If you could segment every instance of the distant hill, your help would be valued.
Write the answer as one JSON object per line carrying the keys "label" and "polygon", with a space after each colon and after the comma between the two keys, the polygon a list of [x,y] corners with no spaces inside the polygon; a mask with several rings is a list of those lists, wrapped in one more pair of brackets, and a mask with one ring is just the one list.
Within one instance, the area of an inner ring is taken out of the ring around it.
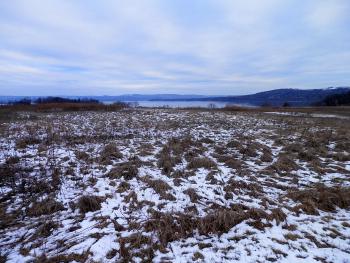
{"label": "distant hill", "polygon": [[251,95],[210,97],[204,98],[197,98],[185,99],[188,101],[192,100],[195,101],[210,101],[225,102],[235,104],[247,104],[255,106],[267,105],[276,106],[281,106],[285,103],[292,106],[307,106],[314,105],[322,101],[328,96],[338,94],[343,94],[350,91],[350,87],[336,87],[338,88],[316,89],[305,90],[299,89],[279,89],[256,93]]}
{"label": "distant hill", "polygon": [[[101,102],[112,102],[119,101],[123,102],[130,101],[199,101],[222,102],[234,104],[240,104],[256,106],[266,105],[277,106],[281,106],[285,104],[292,106],[307,106],[320,104],[326,97],[339,94],[344,94],[350,91],[350,87],[336,87],[338,88],[315,89],[306,90],[302,89],[279,89],[256,93],[255,94],[236,96],[216,96],[194,95],[164,94],[155,94],[151,95],[139,94],[131,94],[115,96],[59,96],[70,99],[78,99],[83,100],[90,99],[97,100]],[[30,99],[33,101],[37,100],[41,96],[0,96],[0,103],[6,103],[20,100],[26,98]]]}
{"label": "distant hill", "polygon": [[[195,99],[208,98],[208,96],[191,94],[191,95],[167,94],[153,94],[149,95],[145,94],[124,94],[126,95],[111,96],[107,95],[99,96],[69,96],[59,95],[59,97],[64,98],[75,100],[85,100],[90,99],[97,100],[101,102],[127,101],[141,101],[164,100],[180,100]],[[17,101],[25,99],[31,99],[29,100],[34,101],[46,96],[0,96],[0,103],[5,103]]]}
{"label": "distant hill", "polygon": [[343,94],[336,94],[327,96],[324,100],[319,103],[320,106],[350,106],[350,91],[347,92]]}

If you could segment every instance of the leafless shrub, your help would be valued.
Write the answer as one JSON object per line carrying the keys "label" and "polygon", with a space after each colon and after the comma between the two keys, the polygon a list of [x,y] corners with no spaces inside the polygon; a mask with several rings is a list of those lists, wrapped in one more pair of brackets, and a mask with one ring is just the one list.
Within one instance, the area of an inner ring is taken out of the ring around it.
{"label": "leafless shrub", "polygon": [[96,211],[101,209],[101,204],[102,200],[100,197],[92,195],[84,195],[78,199],[77,207],[80,209],[81,213],[84,213]]}

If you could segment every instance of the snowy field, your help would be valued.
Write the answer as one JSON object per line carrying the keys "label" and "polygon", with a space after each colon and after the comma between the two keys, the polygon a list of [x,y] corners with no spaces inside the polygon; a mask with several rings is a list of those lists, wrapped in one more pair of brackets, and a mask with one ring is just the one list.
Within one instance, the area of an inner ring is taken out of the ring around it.
{"label": "snowy field", "polygon": [[138,109],[114,112],[20,113],[12,119],[1,119],[0,127],[0,262],[350,262],[350,123],[345,119],[242,112]]}

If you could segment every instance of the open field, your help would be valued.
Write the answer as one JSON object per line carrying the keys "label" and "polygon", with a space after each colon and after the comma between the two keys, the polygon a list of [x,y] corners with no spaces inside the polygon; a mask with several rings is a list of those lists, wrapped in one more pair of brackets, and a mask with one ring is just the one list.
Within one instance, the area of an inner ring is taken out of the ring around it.
{"label": "open field", "polygon": [[0,262],[253,262],[350,262],[350,125],[348,109],[334,108],[330,110],[299,110],[297,114],[289,110],[227,110],[126,109],[118,111],[82,111],[57,112],[27,111],[14,112],[4,108],[0,114]]}

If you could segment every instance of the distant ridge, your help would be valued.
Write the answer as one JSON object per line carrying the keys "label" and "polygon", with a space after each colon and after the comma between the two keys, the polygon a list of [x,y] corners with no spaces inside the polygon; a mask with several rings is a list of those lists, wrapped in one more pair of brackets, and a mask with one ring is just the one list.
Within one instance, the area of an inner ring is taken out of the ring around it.
{"label": "distant ridge", "polygon": [[350,91],[350,87],[338,87],[334,88],[302,90],[304,89],[279,89],[261,92],[249,95],[233,96],[216,96],[204,98],[193,98],[185,100],[187,101],[198,101],[225,102],[235,104],[249,104],[255,106],[267,105],[276,106],[281,106],[286,103],[292,106],[310,106],[318,103],[324,100],[328,96],[338,94],[342,94]]}
{"label": "distant ridge", "polygon": [[[150,95],[144,94],[124,94],[126,95],[109,96],[111,95],[93,96],[77,96],[57,95],[57,97],[65,98],[70,99],[94,99],[102,102],[123,101],[142,101],[163,100],[177,100],[182,101],[180,100],[194,99],[207,98],[209,96],[192,94],[188,95],[170,94],[154,94]],[[39,98],[46,97],[52,97],[50,96],[0,96],[0,103],[6,103],[15,101],[20,100],[26,98],[31,99],[33,102]]]}
{"label": "distant ridge", "polygon": [[[119,101],[123,102],[128,101],[200,101],[221,102],[225,102],[229,104],[242,104],[256,106],[266,105],[277,106],[282,106],[283,104],[287,104],[291,106],[309,106],[317,104],[324,100],[328,96],[339,94],[344,94],[350,91],[350,87],[330,87],[332,88],[320,89],[312,89],[308,90],[302,89],[279,89],[261,92],[249,95],[231,96],[210,96],[191,94],[193,95],[165,94],[155,94],[151,95],[139,94],[130,94],[115,96],[110,96],[106,95],[100,96],[59,96],[62,97],[72,99],[92,99],[104,102],[108,102]],[[27,97],[33,101],[43,96],[0,96],[0,103],[6,103],[19,100]]]}

